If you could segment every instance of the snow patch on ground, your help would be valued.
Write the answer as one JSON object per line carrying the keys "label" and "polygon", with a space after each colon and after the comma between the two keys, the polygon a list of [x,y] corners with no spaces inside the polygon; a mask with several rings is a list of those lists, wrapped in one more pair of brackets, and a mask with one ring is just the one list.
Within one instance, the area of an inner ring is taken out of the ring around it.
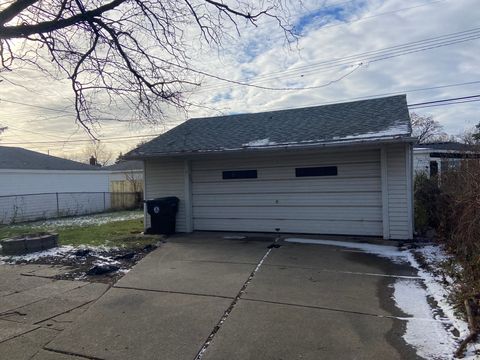
{"label": "snow patch on ground", "polygon": [[[313,244],[342,247],[353,251],[357,250],[387,258],[398,263],[407,263],[418,271],[418,276],[421,283],[417,280],[398,278],[393,285],[395,302],[400,309],[411,317],[405,319],[407,323],[406,332],[403,336],[404,340],[416,348],[419,355],[429,359],[451,359],[460,341],[469,334],[468,325],[465,321],[456,316],[453,308],[448,301],[448,291],[442,283],[443,279],[423,269],[415,258],[412,250],[400,250],[396,247],[352,242],[328,240],[318,240],[298,238],[286,238],[286,242],[294,243]],[[414,250],[421,253],[429,264],[434,267],[448,258],[439,246],[430,245]],[[468,347],[465,359],[471,360],[480,358],[475,353],[480,347],[478,343]],[[444,315],[440,317],[438,309],[432,309],[427,300],[429,297],[436,301],[439,308]],[[456,329],[460,333],[459,337],[453,336],[452,329]],[[446,279],[452,283],[451,279]]]}
{"label": "snow patch on ground", "polygon": [[441,319],[435,319],[432,314],[432,310],[427,300],[425,289],[421,287],[418,281],[401,279],[394,282],[394,299],[398,307],[404,312],[411,317],[406,318],[406,331],[403,337],[405,341],[416,349],[418,355],[426,359],[450,359],[455,351],[457,343],[451,334],[445,328],[443,322],[449,320]]}
{"label": "snow patch on ground", "polygon": [[32,222],[24,224],[15,224],[9,226],[12,228],[54,228],[76,226],[101,225],[112,222],[131,220],[142,219],[144,215],[142,211],[123,211],[119,212],[105,213],[99,214],[55,219]]}
{"label": "snow patch on ground", "polygon": [[88,256],[93,256],[98,259],[98,263],[107,264],[116,264],[119,262],[109,257],[100,254],[116,248],[101,246],[96,247],[92,246],[84,246],[76,247],[69,245],[63,245],[55,248],[21,255],[9,256],[0,256],[0,262],[14,264],[16,263],[33,262],[43,258],[83,258],[74,253],[81,250],[89,250]]}
{"label": "snow patch on ground", "polygon": [[42,251],[35,252],[22,255],[10,256],[0,256],[0,261],[10,262],[14,263],[26,261],[26,262],[35,261],[41,258],[48,257],[63,257],[67,256],[72,252],[76,250],[76,248],[67,244],[66,246],[62,246]]}

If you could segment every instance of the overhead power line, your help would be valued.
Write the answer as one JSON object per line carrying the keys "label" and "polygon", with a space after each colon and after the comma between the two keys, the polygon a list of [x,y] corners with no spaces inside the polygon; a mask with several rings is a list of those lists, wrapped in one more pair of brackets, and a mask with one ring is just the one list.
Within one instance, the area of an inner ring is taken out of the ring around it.
{"label": "overhead power line", "polygon": [[424,102],[419,103],[409,104],[409,108],[413,110],[413,109],[424,108],[439,106],[445,106],[450,105],[467,103],[474,102],[479,102],[480,100],[480,94],[476,95],[473,95],[453,98]]}
{"label": "overhead power line", "polygon": [[[415,109],[425,107],[440,106],[447,105],[451,105],[472,102],[480,102],[480,94],[466,96],[436,100],[410,104],[407,106],[411,109]],[[67,140],[62,142],[60,141],[46,141],[32,142],[0,143],[3,145],[22,145],[29,144],[27,145],[44,144],[61,144],[90,142],[92,140]],[[122,140],[121,141],[132,139],[142,138],[149,137],[154,137],[162,134],[152,134],[150,135],[142,135],[132,136],[116,137],[100,139],[100,141],[106,142]],[[326,105],[324,104],[319,104],[315,106]],[[292,107],[287,109],[293,109]]]}
{"label": "overhead power line", "polygon": [[367,56],[378,55],[382,53],[397,50],[405,50],[410,47],[415,46],[425,46],[430,45],[435,42],[453,41],[463,37],[476,36],[480,33],[480,27],[476,27],[468,30],[461,31],[424,39],[404,43],[379,49],[332,58],[313,63],[295,67],[290,69],[276,71],[261,75],[256,75],[252,77],[244,78],[240,80],[245,82],[257,80],[265,80],[271,78],[272,75],[277,75],[281,74],[283,76],[293,73],[302,73],[313,68],[316,69],[320,66],[335,64],[347,60],[354,60],[363,59]]}
{"label": "overhead power line", "polygon": [[[480,39],[480,27],[472,29],[443,35],[384,48],[326,60],[294,68],[237,80],[229,79],[203,71],[194,69],[186,69],[194,72],[229,84],[214,84],[203,87],[195,92],[219,90],[237,85],[263,88],[259,84],[274,80],[283,80],[295,77],[308,75],[328,71],[334,68],[355,66],[361,63],[364,65],[397,57],[461,43]],[[310,87],[292,87],[287,90],[305,90]],[[283,87],[278,88],[268,87],[268,90],[275,90],[284,91],[287,89]]]}
{"label": "overhead power line", "polygon": [[[9,142],[0,142],[1,145],[6,145],[33,144],[52,144],[75,143],[79,143],[92,142],[92,139],[84,139],[80,140],[68,140],[60,141],[62,140],[52,141],[43,141]],[[152,134],[148,135],[128,136],[120,137],[104,138],[100,138],[99,141],[104,142],[129,140],[130,139],[134,139],[159,136],[161,134]]]}

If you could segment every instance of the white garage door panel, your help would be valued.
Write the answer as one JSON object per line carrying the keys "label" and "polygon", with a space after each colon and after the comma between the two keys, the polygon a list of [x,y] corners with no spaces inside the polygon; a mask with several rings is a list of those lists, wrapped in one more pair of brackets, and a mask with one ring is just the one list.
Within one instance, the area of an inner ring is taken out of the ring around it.
{"label": "white garage door panel", "polygon": [[[192,193],[194,230],[287,232],[335,234],[368,235],[380,236],[383,232],[380,163],[380,151],[311,154],[303,156],[291,155],[273,158],[264,155],[252,158],[208,160],[192,161]],[[338,176],[325,176],[296,178],[295,167],[314,167],[317,166],[337,166]],[[257,169],[258,179],[246,179],[222,180],[222,171],[240,169]]]}
{"label": "white garage door panel", "polygon": [[360,193],[356,192],[338,193],[316,193],[310,192],[308,193],[291,193],[287,194],[283,193],[259,194],[255,196],[247,196],[244,194],[217,194],[214,196],[207,194],[199,194],[195,195],[195,206],[224,206],[227,204],[234,204],[238,206],[313,206],[321,204],[323,206],[373,206],[378,207],[381,202],[381,192],[364,192]]}
{"label": "white garage door panel", "polygon": [[201,183],[193,183],[192,189],[193,195],[200,194],[223,194],[227,193],[248,194],[285,193],[289,193],[334,192],[342,192],[346,190],[355,192],[370,191],[378,191],[380,184],[380,178],[338,179],[334,177],[329,177],[329,179],[323,178],[321,179],[307,178],[295,180],[274,180],[266,181],[249,179],[245,180],[223,180],[223,182]]}
{"label": "white garage door panel", "polygon": [[343,153],[333,152],[324,152],[320,158],[317,154],[307,154],[302,156],[286,154],[272,159],[272,156],[266,155],[255,154],[254,161],[250,157],[234,158],[230,154],[227,158],[222,158],[197,161],[192,162],[192,171],[203,170],[224,170],[233,166],[236,168],[250,168],[253,163],[260,168],[268,168],[282,166],[288,167],[315,166],[338,165],[371,162],[375,162],[379,163],[379,150],[372,150],[370,151],[351,151]]}
{"label": "white garage door panel", "polygon": [[275,232],[277,228],[279,232],[302,233],[334,234],[357,235],[361,234],[367,236],[378,236],[382,231],[382,222],[337,221],[282,220],[237,219],[233,221],[229,219],[217,219],[213,221],[210,219],[194,219],[194,228],[198,230],[223,231],[238,231],[267,232]]}
{"label": "white garage door panel", "polygon": [[[335,178],[350,178],[373,177],[379,176],[380,172],[380,163],[371,163],[346,164],[340,165],[329,163],[324,166],[337,166],[338,174]],[[258,179],[265,180],[274,180],[291,179],[295,177],[295,168],[302,166],[298,166],[279,167],[261,168],[257,169]],[[192,172],[196,183],[205,182],[222,181],[222,172],[225,170],[241,170],[246,168],[232,167],[231,163],[228,168],[212,170],[197,170]],[[301,181],[306,179],[297,179]],[[313,166],[311,165],[307,165],[306,167]]]}
{"label": "white garage door panel", "polygon": [[346,212],[344,208],[338,207],[303,206],[277,207],[260,207],[234,206],[228,207],[224,206],[222,207],[193,207],[193,214],[195,218],[242,219],[274,219],[317,220],[350,220],[373,221],[382,221],[382,216],[381,209],[374,207],[350,207],[352,211]]}

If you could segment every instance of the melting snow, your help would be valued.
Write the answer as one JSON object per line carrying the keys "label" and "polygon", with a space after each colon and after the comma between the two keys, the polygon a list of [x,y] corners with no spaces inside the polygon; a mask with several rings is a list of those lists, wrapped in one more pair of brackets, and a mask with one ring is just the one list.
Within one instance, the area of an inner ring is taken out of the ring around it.
{"label": "melting snow", "polygon": [[242,144],[242,146],[247,147],[253,147],[264,146],[275,145],[278,143],[270,141],[269,138],[264,138],[266,139],[261,139],[252,141],[244,144]]}
{"label": "melting snow", "polygon": [[117,212],[73,217],[54,219],[32,222],[24,224],[14,224],[9,226],[13,228],[20,228],[24,227],[29,228],[44,228],[77,226],[96,225],[100,225],[112,222],[129,220],[140,219],[144,216],[143,212],[137,211],[129,211],[127,212],[123,211],[121,212]]}
{"label": "melting snow", "polygon": [[46,257],[61,257],[68,256],[72,252],[76,250],[76,248],[67,244],[66,246],[62,246],[42,251],[30,253],[22,255],[12,256],[0,256],[0,261],[4,261],[8,260],[10,262],[33,261]]}
{"label": "melting snow", "polygon": [[400,309],[411,317],[405,318],[407,322],[406,327],[406,331],[403,337],[405,341],[416,349],[418,355],[426,359],[450,359],[455,351],[457,344],[451,333],[447,331],[443,322],[449,320],[445,319],[439,319],[433,316],[431,308],[427,301],[426,292],[417,281],[401,279],[395,282],[393,286],[394,290],[394,299],[397,305]]}
{"label": "melting snow", "polygon": [[[420,356],[431,359],[451,359],[460,341],[469,334],[467,323],[455,315],[453,308],[447,301],[447,291],[441,283],[442,279],[438,278],[421,268],[410,250],[401,251],[395,247],[360,243],[325,240],[317,240],[297,238],[286,238],[285,242],[336,246],[343,247],[352,251],[361,251],[388,258],[395,262],[407,263],[418,271],[418,276],[424,286],[417,280],[400,277],[393,283],[394,293],[393,297],[397,305],[402,311],[411,316],[405,319],[407,323],[406,332],[403,336],[406,342],[416,348]],[[427,246],[418,249],[430,264],[440,262],[447,258],[439,246]],[[479,344],[473,344],[468,347],[465,359],[479,359],[473,352],[478,349]],[[440,318],[438,311],[433,310],[427,301],[428,296],[434,299],[445,316]],[[452,332],[453,328],[457,329],[460,334],[459,338],[455,337]]]}
{"label": "melting snow", "polygon": [[406,253],[399,251],[397,247],[391,246],[370,244],[366,243],[359,243],[329,240],[304,239],[300,238],[289,238],[284,240],[287,242],[309,244],[328,245],[342,247],[350,249],[359,250],[364,252],[371,253],[383,257],[388,258],[396,262],[406,262]]}
{"label": "melting snow", "polygon": [[[410,130],[407,124],[402,123],[391,126],[384,130],[375,132],[360,133],[344,136],[337,136],[330,139],[319,139],[285,142],[279,143],[271,141],[269,138],[260,139],[251,141],[241,145],[244,147],[252,147],[275,146],[279,147],[297,145],[307,145],[311,144],[313,145],[324,142],[328,143],[337,141],[352,140],[359,140],[382,138],[388,137],[405,136],[409,134]],[[232,149],[224,149],[228,151]]]}
{"label": "melting snow", "polygon": [[395,136],[406,135],[410,132],[407,124],[401,124],[399,125],[394,125],[390,127],[385,130],[376,132],[369,132],[358,134],[348,135],[350,136],[334,137],[331,139],[335,140],[349,140],[354,139],[375,138],[380,137]]}

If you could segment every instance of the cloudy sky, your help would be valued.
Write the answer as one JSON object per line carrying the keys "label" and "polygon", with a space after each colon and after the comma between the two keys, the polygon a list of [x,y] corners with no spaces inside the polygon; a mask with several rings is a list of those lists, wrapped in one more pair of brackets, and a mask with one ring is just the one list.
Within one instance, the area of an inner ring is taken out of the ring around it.
{"label": "cloudy sky", "polygon": [[[221,49],[211,49],[193,44],[189,54],[195,59],[194,68],[208,73],[255,86],[246,86],[224,82],[208,76],[202,78],[202,85],[188,92],[188,101],[202,106],[189,108],[188,117],[271,110],[316,105],[406,92],[409,104],[480,94],[480,7],[477,0],[345,0],[305,1],[300,8],[293,3],[292,21],[299,38],[298,43],[287,46],[281,33],[272,20],[263,21],[257,29],[241,26],[241,36],[227,41]],[[59,156],[71,156],[82,151],[90,137],[76,124],[71,105],[72,97],[68,81],[53,81],[34,71],[24,71],[4,75],[7,79],[0,84],[0,124],[10,128],[0,136],[0,145],[18,146]],[[97,129],[98,136],[113,153],[126,152],[149,135],[160,134],[186,119],[186,114],[170,110],[168,119],[155,126],[109,122],[100,123]],[[453,105],[421,108],[414,111],[423,115],[431,115],[443,125],[447,133],[455,135],[470,129],[480,121],[480,101]],[[285,90],[272,90],[264,88],[282,88]]]}

